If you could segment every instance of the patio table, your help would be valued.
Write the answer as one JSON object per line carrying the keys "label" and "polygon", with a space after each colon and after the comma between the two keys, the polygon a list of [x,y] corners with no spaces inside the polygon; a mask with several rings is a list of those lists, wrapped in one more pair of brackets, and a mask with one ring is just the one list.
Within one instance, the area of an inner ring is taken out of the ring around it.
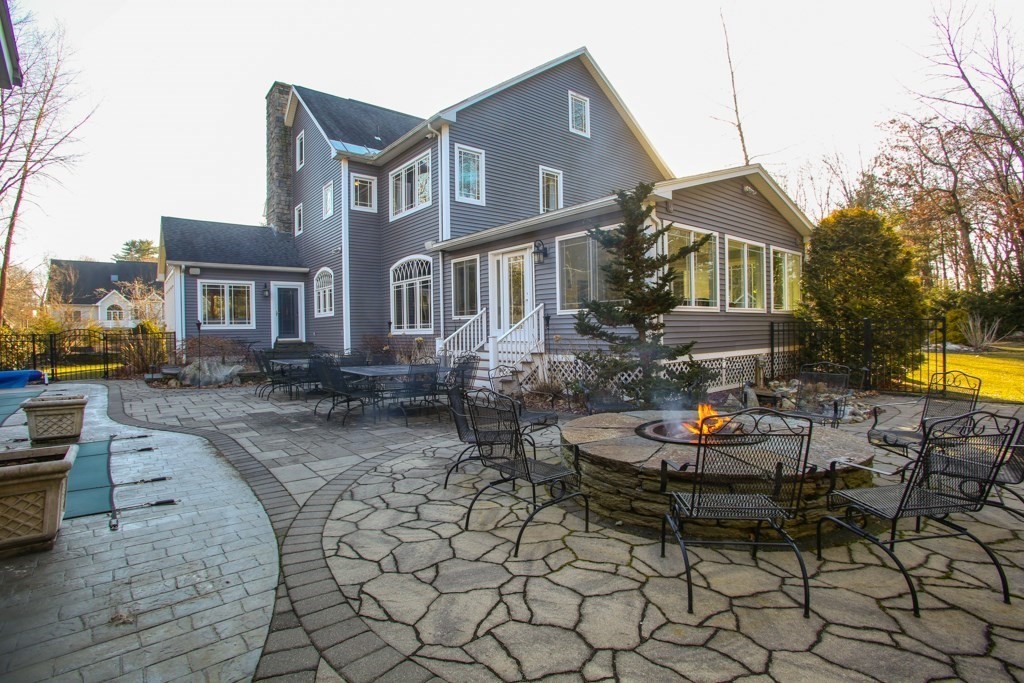
{"label": "patio table", "polygon": [[269,360],[270,364],[278,369],[299,368],[309,368],[309,358],[291,358],[289,359],[273,359]]}
{"label": "patio table", "polygon": [[[375,385],[374,394],[378,396],[374,401],[374,410],[375,416],[385,401],[384,392],[379,390],[384,380],[407,376],[422,372],[425,366],[406,364],[392,364],[390,365],[348,366],[338,367],[340,371],[373,381]],[[447,372],[448,368],[438,368],[438,375]]]}

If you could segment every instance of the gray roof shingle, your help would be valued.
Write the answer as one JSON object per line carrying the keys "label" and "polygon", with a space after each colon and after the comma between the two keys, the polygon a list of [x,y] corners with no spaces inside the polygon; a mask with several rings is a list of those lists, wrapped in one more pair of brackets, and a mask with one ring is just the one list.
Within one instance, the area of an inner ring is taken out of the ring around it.
{"label": "gray roof shingle", "polygon": [[358,145],[375,150],[382,150],[424,121],[424,119],[355,100],[339,97],[300,86],[293,86],[312,115],[320,124],[328,138],[335,141]]}
{"label": "gray roof shingle", "polygon": [[129,283],[138,280],[162,293],[162,288],[157,281],[157,263],[137,261],[100,262],[52,259],[50,263],[50,274],[47,292],[47,300],[79,305],[89,305],[97,303],[111,290],[116,289],[120,290]]}
{"label": "gray roof shingle", "polygon": [[165,216],[161,218],[161,242],[164,257],[167,261],[251,266],[304,268],[291,236],[276,231],[269,227],[221,223]]}

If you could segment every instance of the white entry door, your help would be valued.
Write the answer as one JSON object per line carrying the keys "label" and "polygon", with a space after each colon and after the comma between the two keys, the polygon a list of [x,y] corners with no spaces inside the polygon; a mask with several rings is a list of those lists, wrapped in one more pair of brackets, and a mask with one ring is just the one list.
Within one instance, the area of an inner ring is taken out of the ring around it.
{"label": "white entry door", "polygon": [[503,334],[525,317],[533,307],[533,279],[532,264],[529,248],[491,254],[490,270],[492,323],[492,333],[496,336]]}

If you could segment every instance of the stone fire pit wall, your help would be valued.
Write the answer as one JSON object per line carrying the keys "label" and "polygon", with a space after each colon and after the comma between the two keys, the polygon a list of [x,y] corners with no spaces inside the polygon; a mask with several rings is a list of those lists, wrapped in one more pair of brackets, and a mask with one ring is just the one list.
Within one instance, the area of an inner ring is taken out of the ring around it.
{"label": "stone fire pit wall", "polygon": [[[665,419],[668,414],[657,411],[637,411],[626,413],[606,413],[579,418],[565,425],[562,431],[563,444],[579,446],[583,490],[589,494],[591,509],[603,516],[637,526],[660,529],[661,520],[667,509],[667,498],[660,492],[660,469],[663,458],[677,464],[694,461],[697,446],[661,443],[639,436],[634,431],[637,426],[654,420]],[[832,458],[848,458],[858,464],[871,465],[872,449],[866,439],[831,428],[815,426],[812,433],[810,463],[818,466],[819,471],[805,480],[803,496],[807,504],[806,515],[787,523],[786,529],[794,538],[814,536],[818,519],[826,514],[824,493],[829,489],[828,467]],[[746,538],[753,525],[746,523],[707,523],[700,524],[700,536],[710,538]],[[855,488],[872,486],[871,472],[848,467],[839,469],[840,487]],[[691,474],[670,472],[670,487],[679,490],[692,485]],[[684,411],[671,414],[689,421],[695,413]]]}

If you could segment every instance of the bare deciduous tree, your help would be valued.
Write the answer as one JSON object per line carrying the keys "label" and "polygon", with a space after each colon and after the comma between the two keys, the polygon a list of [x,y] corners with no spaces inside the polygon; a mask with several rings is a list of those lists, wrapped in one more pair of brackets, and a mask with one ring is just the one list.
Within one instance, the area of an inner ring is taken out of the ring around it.
{"label": "bare deciduous tree", "polygon": [[77,156],[73,150],[77,132],[89,117],[69,121],[68,110],[77,97],[74,73],[69,70],[63,32],[59,29],[42,31],[29,16],[15,21],[15,30],[23,73],[23,85],[19,88],[0,91],[0,212],[4,233],[2,268],[0,272],[0,319],[2,319],[8,283],[8,270],[18,222],[26,202],[30,201],[34,181],[52,177],[54,171],[72,164]]}

